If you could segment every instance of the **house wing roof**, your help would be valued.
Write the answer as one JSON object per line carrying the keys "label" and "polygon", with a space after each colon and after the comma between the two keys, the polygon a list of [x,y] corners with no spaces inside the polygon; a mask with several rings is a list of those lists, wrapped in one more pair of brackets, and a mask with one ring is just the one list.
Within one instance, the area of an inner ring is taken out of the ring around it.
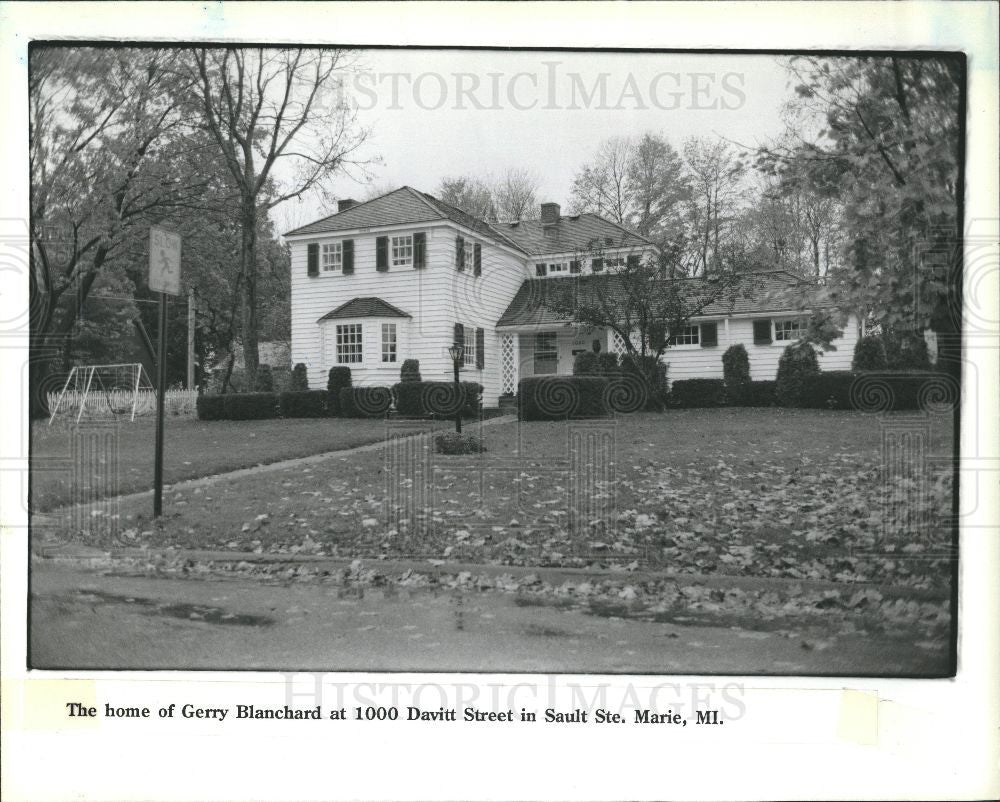
{"label": "house wing roof", "polygon": [[326,320],[371,317],[412,317],[407,313],[378,297],[358,297],[350,300],[319,318],[317,322]]}
{"label": "house wing roof", "polygon": [[647,246],[653,244],[649,239],[592,212],[578,215],[561,216],[557,225],[544,227],[540,220],[523,220],[518,223],[496,224],[521,249],[532,256],[552,253],[587,252],[597,249]]}
{"label": "house wing roof", "polygon": [[[750,273],[739,283],[733,292],[706,305],[698,317],[796,310],[803,286],[811,286],[810,282],[785,271]],[[565,323],[570,321],[549,308],[546,302],[553,292],[561,292],[567,282],[578,282],[578,292],[625,293],[624,283],[611,273],[598,276],[588,275],[525,280],[498,322],[498,326],[523,326]],[[709,291],[709,281],[702,278],[674,279],[684,282],[686,289],[694,299],[699,293]]]}

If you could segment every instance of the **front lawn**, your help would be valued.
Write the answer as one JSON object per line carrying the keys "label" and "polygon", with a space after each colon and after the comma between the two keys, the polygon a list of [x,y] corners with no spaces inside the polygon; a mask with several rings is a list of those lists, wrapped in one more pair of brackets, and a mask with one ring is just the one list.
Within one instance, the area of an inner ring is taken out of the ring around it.
{"label": "front lawn", "polygon": [[[193,418],[167,417],[165,423],[164,474],[166,484],[245,467],[358,446],[378,441],[385,436],[386,425],[382,420],[329,418],[276,419],[253,421],[201,421]],[[31,459],[32,463],[32,508],[39,513],[69,503],[72,498],[69,470],[45,469],[47,461],[69,458],[75,427],[64,422],[48,426],[44,420],[32,425]],[[121,494],[152,489],[155,436],[155,419],[150,417],[118,424],[118,486]]]}
{"label": "front lawn", "polygon": [[[882,432],[913,417],[782,409],[697,409],[620,417],[611,436],[616,456],[601,458],[590,437],[576,461],[567,460],[570,427],[564,423],[503,424],[483,430],[487,454],[433,457],[431,492],[421,491],[425,452],[411,445],[401,450],[403,465],[388,459],[384,448],[257,476],[249,476],[167,496],[162,530],[150,524],[147,506],[124,507],[125,523],[118,544],[374,558],[413,558],[486,564],[615,568],[624,572],[650,568],[696,574],[728,574],[853,582],[868,581],[932,588],[947,587],[949,560],[939,552],[949,541],[950,477],[915,469],[896,476],[882,461]],[[951,453],[950,420],[939,417],[931,420],[929,454],[946,458]],[[596,470],[596,491],[581,493],[576,479]],[[605,425],[590,423],[582,428],[599,438]]]}

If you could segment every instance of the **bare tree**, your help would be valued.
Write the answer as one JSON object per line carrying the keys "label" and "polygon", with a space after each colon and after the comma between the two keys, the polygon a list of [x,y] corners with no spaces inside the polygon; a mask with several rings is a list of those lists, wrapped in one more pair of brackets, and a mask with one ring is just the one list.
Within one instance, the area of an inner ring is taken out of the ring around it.
{"label": "bare tree", "polygon": [[725,230],[738,211],[745,167],[736,157],[728,144],[720,140],[712,141],[692,137],[685,141],[683,151],[691,186],[690,207],[693,241],[697,243],[697,262],[702,274],[718,266],[723,252],[722,248]]}
{"label": "bare tree", "polygon": [[592,162],[584,166],[575,176],[571,192],[571,208],[575,213],[592,212],[605,216],[622,225],[628,225],[633,199],[632,185],[630,179],[635,151],[634,141],[627,137],[612,137],[601,143]]}
{"label": "bare tree", "polygon": [[[215,49],[193,48],[194,100],[203,125],[217,144],[239,197],[241,287],[241,330],[248,387],[255,387],[258,364],[257,242],[258,220],[279,204],[313,190],[323,190],[336,174],[364,164],[354,156],[368,135],[357,124],[353,108],[330,100],[338,79],[337,71],[351,67],[350,55],[341,50],[236,48]],[[275,166],[282,162],[287,164],[280,172]]]}
{"label": "bare tree", "polygon": [[488,180],[472,176],[443,177],[437,189],[437,195],[439,199],[468,213],[482,220],[496,220],[492,191]]}
{"label": "bare tree", "polygon": [[493,204],[498,220],[502,222],[513,222],[538,217],[537,191],[538,187],[538,179],[528,171],[523,169],[509,168],[497,179],[493,182]]}

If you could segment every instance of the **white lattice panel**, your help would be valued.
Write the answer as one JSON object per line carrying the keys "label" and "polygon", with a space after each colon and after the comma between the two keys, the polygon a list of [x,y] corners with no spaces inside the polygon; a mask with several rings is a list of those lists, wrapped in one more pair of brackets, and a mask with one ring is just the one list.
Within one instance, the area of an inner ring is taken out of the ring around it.
{"label": "white lattice panel", "polygon": [[613,335],[611,347],[612,352],[620,355],[626,353],[626,349],[624,339],[619,332],[615,331]]}
{"label": "white lattice panel", "polygon": [[501,339],[501,380],[503,393],[515,393],[517,386],[517,371],[514,336],[512,335],[503,335]]}

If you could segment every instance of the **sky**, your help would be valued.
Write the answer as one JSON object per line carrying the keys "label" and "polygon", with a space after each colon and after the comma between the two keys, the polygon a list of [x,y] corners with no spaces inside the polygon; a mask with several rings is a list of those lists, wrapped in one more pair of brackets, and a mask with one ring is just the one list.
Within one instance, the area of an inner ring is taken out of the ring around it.
{"label": "sky", "polygon": [[[654,132],[663,134],[679,150],[686,137],[721,137],[746,146],[777,136],[783,129],[780,110],[793,93],[788,77],[778,57],[762,55],[713,55],[547,51],[389,50],[363,50],[354,69],[326,94],[324,103],[347,97],[358,106],[358,122],[371,130],[359,157],[380,160],[369,167],[373,184],[391,189],[406,184],[433,194],[444,176],[496,174],[510,167],[525,168],[539,179],[538,201],[554,201],[567,207],[574,174],[606,137]],[[281,232],[334,212],[315,194],[278,206],[273,215]],[[371,188],[343,175],[333,183],[335,197],[364,198]]]}

